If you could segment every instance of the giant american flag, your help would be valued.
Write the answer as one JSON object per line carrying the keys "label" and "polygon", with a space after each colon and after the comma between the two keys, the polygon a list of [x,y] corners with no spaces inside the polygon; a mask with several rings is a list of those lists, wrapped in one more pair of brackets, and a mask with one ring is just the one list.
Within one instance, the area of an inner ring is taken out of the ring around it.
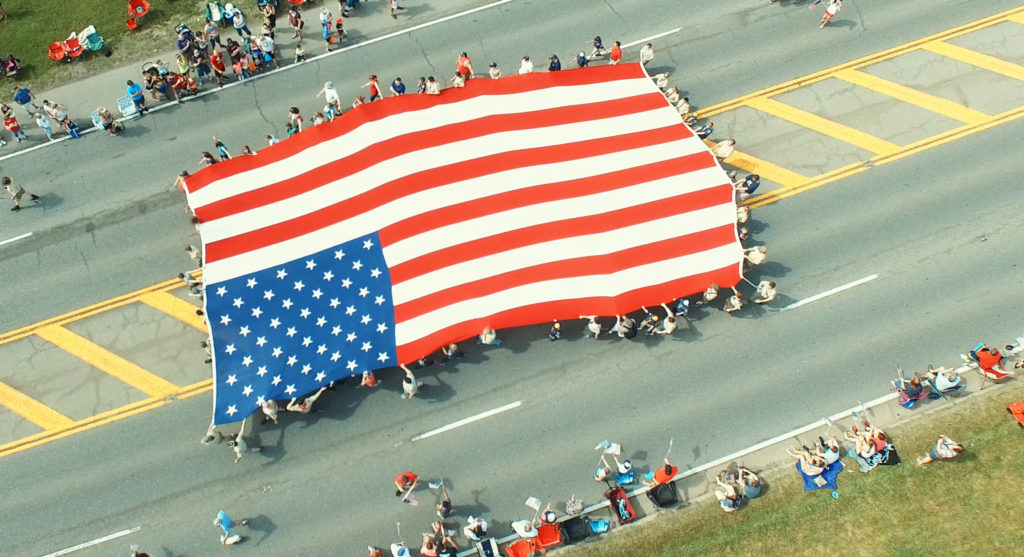
{"label": "giant american flag", "polygon": [[588,314],[613,315],[699,292],[712,283],[730,287],[740,280],[742,251],[736,234],[734,188],[708,149],[684,124],[639,63],[469,81],[465,88],[447,89],[440,95],[406,95],[359,106],[332,122],[310,128],[257,154],[206,167],[186,180],[188,200],[199,220],[204,249],[205,305],[214,348],[215,424],[237,421],[256,410],[260,401],[301,396],[337,379],[416,360],[450,342],[475,337],[485,326],[499,329]]}

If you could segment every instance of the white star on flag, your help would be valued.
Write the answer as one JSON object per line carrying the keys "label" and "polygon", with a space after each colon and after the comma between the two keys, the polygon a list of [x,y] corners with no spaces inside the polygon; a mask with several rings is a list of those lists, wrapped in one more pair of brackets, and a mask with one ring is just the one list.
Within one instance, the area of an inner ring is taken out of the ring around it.
{"label": "white star on flag", "polygon": [[299,281],[294,282],[294,289],[298,291],[301,291],[305,286],[301,280]]}
{"label": "white star on flag", "polygon": [[229,355],[232,355],[236,350],[236,348],[234,344],[230,344],[226,346],[224,351]]}
{"label": "white star on flag", "polygon": [[355,360],[349,360],[346,366],[348,370],[355,370],[358,366]]}
{"label": "white star on flag", "polygon": [[237,381],[237,376],[234,374],[232,374],[227,377],[226,382],[229,386],[233,386]]}
{"label": "white star on flag", "polygon": [[306,265],[306,269],[310,270],[315,269],[316,265],[315,261],[311,259],[312,260],[307,260],[305,264]]}
{"label": "white star on flag", "polygon": [[342,259],[345,255],[344,250],[340,249],[336,251],[335,250],[334,255],[335,259],[339,259],[338,260]]}
{"label": "white star on flag", "polygon": [[275,317],[276,318],[272,318],[269,324],[270,327],[274,329],[278,328],[280,325],[280,321],[279,319]]}
{"label": "white star on flag", "polygon": [[316,289],[312,291],[312,297],[315,299],[319,299],[323,294],[322,290],[320,289]]}
{"label": "white star on flag", "polygon": [[371,274],[372,278],[378,278],[382,273],[379,269],[376,268],[372,269]]}
{"label": "white star on flag", "polygon": [[379,333],[383,333],[389,329],[385,323],[379,323],[377,326],[377,332]]}
{"label": "white star on flag", "polygon": [[276,358],[280,356],[283,352],[281,348],[282,347],[275,347],[272,352],[272,356]]}
{"label": "white star on flag", "polygon": [[377,359],[381,362],[385,362],[388,360],[388,356],[386,352],[380,352]]}
{"label": "white star on flag", "polygon": [[360,288],[359,293],[358,293],[360,297],[366,297],[369,293],[369,289],[365,287],[361,287],[363,288]]}
{"label": "white star on flag", "polygon": [[233,416],[237,411],[236,405],[229,405],[225,412],[228,416]]}
{"label": "white star on flag", "polygon": [[372,240],[368,239],[363,242],[363,247],[368,250],[372,248],[374,244],[373,244]]}
{"label": "white star on flag", "polygon": [[353,262],[353,269],[355,270],[359,270],[361,269],[363,265],[361,262],[362,261],[356,260],[358,261]]}
{"label": "white star on flag", "polygon": [[232,321],[230,317],[226,314],[223,314],[220,319],[220,323],[223,325],[227,325]]}
{"label": "white star on flag", "polygon": [[308,375],[312,368],[310,365],[306,364],[305,363],[302,367],[301,373],[304,375]]}
{"label": "white star on flag", "polygon": [[321,355],[328,350],[327,349],[326,345],[322,344],[321,344],[317,346],[316,353],[319,355]]}
{"label": "white star on flag", "polygon": [[306,336],[308,337],[303,337],[302,344],[303,347],[308,347],[311,343],[312,345],[312,341],[311,337]]}
{"label": "white star on flag", "polygon": [[265,345],[267,342],[266,338],[263,336],[259,336],[261,337],[258,337],[256,342],[257,346],[261,347]]}
{"label": "white star on flag", "polygon": [[263,312],[259,306],[258,306],[252,309],[252,317],[257,318],[261,316]]}
{"label": "white star on flag", "polygon": [[243,358],[242,363],[243,366],[248,367],[253,363],[253,358],[252,360],[251,356],[248,355]]}
{"label": "white star on flag", "polygon": [[234,307],[239,308],[241,308],[244,304],[244,302],[242,298],[234,298],[233,303]]}
{"label": "white star on flag", "polygon": [[287,272],[283,269],[281,269],[277,271],[277,278],[279,279],[283,279],[287,276]]}
{"label": "white star on flag", "polygon": [[296,391],[294,385],[288,385],[285,390],[286,395],[293,395]]}
{"label": "white star on flag", "polygon": [[282,381],[281,377],[278,374],[276,377],[275,375],[271,383],[275,386],[281,383]]}
{"label": "white star on flag", "polygon": [[371,322],[372,320],[369,315],[363,315],[361,319],[361,323],[365,325]]}
{"label": "white star on flag", "polygon": [[341,327],[336,325],[332,328],[331,334],[334,336],[338,336],[342,331]]}
{"label": "white star on flag", "polygon": [[259,366],[257,374],[260,378],[268,373],[266,366]]}
{"label": "white star on flag", "polygon": [[327,321],[324,316],[320,316],[316,321],[316,325],[319,327],[323,327],[327,322]]}
{"label": "white star on flag", "polygon": [[297,333],[297,331],[295,327],[291,327],[287,328],[286,336],[291,337],[295,336]]}
{"label": "white star on flag", "polygon": [[301,317],[305,318],[309,318],[308,317],[311,313],[308,308],[303,308],[300,312]]}
{"label": "white star on flag", "polygon": [[247,280],[247,285],[249,288],[253,288],[258,284],[257,280],[253,277],[252,277]]}
{"label": "white star on flag", "polygon": [[326,376],[326,375],[322,370],[315,375],[315,380],[318,382],[322,382]]}
{"label": "white star on flag", "polygon": [[358,338],[356,334],[357,333],[351,332],[346,336],[346,342],[351,342],[355,341]]}
{"label": "white star on flag", "polygon": [[243,337],[247,337],[250,332],[251,332],[248,326],[242,326],[239,331],[239,335]]}
{"label": "white star on flag", "polygon": [[221,286],[217,288],[216,293],[218,296],[223,297],[227,292],[227,288],[223,286]]}
{"label": "white star on flag", "polygon": [[264,292],[264,299],[268,300],[272,300],[273,299],[275,295],[273,291],[274,290],[267,290],[265,291]]}
{"label": "white star on flag", "polygon": [[348,306],[345,311],[346,315],[351,315],[355,313],[357,309],[353,306]]}
{"label": "white star on flag", "polygon": [[362,345],[361,350],[365,352],[368,352],[371,348],[372,350],[372,344],[369,342],[363,342]]}
{"label": "white star on flag", "polygon": [[247,397],[250,396],[253,391],[251,385],[246,385],[243,389],[243,395]]}
{"label": "white star on flag", "polygon": [[282,307],[285,309],[289,309],[294,305],[292,301],[289,298],[282,301]]}
{"label": "white star on flag", "polygon": [[331,271],[327,271],[323,273],[323,280],[327,282],[330,282],[334,276],[332,272]]}
{"label": "white star on flag", "polygon": [[377,305],[381,305],[386,301],[384,297],[379,295],[375,297],[375,299],[374,303]]}
{"label": "white star on flag", "polygon": [[352,282],[349,278],[346,278],[342,280],[342,286],[347,289],[351,286]]}
{"label": "white star on flag", "polygon": [[330,305],[331,309],[336,308],[340,305],[340,301],[336,298],[332,298],[330,301]]}
{"label": "white star on flag", "polygon": [[336,362],[337,360],[341,358],[341,356],[340,352],[336,351],[334,352],[333,352],[330,358],[332,362]]}

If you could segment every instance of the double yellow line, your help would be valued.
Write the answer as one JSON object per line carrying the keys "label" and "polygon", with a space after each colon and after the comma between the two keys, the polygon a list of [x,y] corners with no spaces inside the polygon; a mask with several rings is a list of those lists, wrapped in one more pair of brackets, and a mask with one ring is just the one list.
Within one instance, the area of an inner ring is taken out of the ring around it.
{"label": "double yellow line", "polygon": [[[1023,107],[992,116],[857,70],[921,49],[982,68],[1015,79],[1024,80],[1024,67],[1016,64],[954,45],[945,41],[1007,21],[1024,24],[1024,6],[1016,8],[857,59],[708,107],[697,112],[700,118],[707,118],[746,106],[843,140],[876,155],[867,161],[859,162],[813,177],[808,177],[739,151],[733,154],[726,162],[782,185],[779,189],[749,198],[743,204],[752,208],[761,207],[911,155],[1020,118],[1024,115]],[[820,82],[834,77],[879,92],[892,98],[918,106],[965,123],[961,126],[935,136],[903,146],[899,146],[771,99],[775,96]]]}

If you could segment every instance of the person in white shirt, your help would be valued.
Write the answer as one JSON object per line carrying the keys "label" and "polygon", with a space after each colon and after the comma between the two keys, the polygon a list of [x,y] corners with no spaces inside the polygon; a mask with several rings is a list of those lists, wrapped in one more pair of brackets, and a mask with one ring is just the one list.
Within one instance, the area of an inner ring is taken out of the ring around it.
{"label": "person in white shirt", "polygon": [[595,315],[587,316],[581,315],[579,319],[589,319],[586,331],[584,331],[584,339],[592,335],[595,340],[598,338],[602,331],[602,327]]}
{"label": "person in white shirt", "polygon": [[728,313],[732,313],[742,308],[742,298],[738,291],[733,287],[733,296],[729,297],[726,301],[723,307],[723,310]]}
{"label": "person in white shirt", "polygon": [[611,332],[617,333],[620,338],[632,338],[636,333],[636,321],[628,316],[624,316],[616,315],[616,321],[614,326],[612,327]]}
{"label": "person in white shirt", "polygon": [[744,250],[744,259],[752,265],[758,265],[766,261],[766,246],[755,246]]}
{"label": "person in white shirt", "polygon": [[489,75],[491,79],[498,79],[502,77],[502,73],[495,62],[491,62],[489,65]]}
{"label": "person in white shirt", "polygon": [[654,52],[653,47],[651,43],[646,43],[640,50],[639,57],[640,57],[640,61],[645,67],[654,57]]}
{"label": "person in white shirt", "polygon": [[432,95],[440,95],[440,84],[435,80],[433,76],[427,77],[426,93]]}
{"label": "person in white shirt", "polygon": [[757,285],[757,291],[758,298],[753,301],[758,304],[764,304],[773,301],[777,294],[775,282],[764,280]]}
{"label": "person in white shirt", "polygon": [[521,75],[531,73],[535,67],[530,59],[529,56],[523,56],[521,64],[518,73]]}
{"label": "person in white shirt", "polygon": [[724,160],[733,154],[735,150],[735,139],[727,139],[716,144],[712,149],[712,153],[719,159]]}
{"label": "person in white shirt", "polygon": [[661,321],[659,325],[651,330],[651,334],[666,335],[671,335],[677,328],[677,322],[675,314],[673,312],[666,304],[662,303],[661,305],[665,310],[667,315],[665,319]]}
{"label": "person in white shirt", "polygon": [[327,81],[322,89],[317,94],[317,98],[324,95],[327,104],[334,106],[336,110],[340,111],[341,107],[340,102],[340,95],[333,82],[334,81]]}

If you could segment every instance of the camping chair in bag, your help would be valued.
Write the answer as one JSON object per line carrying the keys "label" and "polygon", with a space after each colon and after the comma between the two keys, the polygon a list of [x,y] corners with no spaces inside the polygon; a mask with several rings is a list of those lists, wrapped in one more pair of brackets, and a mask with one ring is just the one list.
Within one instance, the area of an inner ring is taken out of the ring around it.
{"label": "camping chair in bag", "polygon": [[54,42],[49,45],[48,58],[52,60],[60,62],[65,60],[67,56],[67,52],[62,42]]}
{"label": "camping chair in bag", "polygon": [[81,43],[77,36],[73,33],[71,37],[64,41],[64,46],[68,56],[72,60],[78,59],[85,52],[85,48]]}

